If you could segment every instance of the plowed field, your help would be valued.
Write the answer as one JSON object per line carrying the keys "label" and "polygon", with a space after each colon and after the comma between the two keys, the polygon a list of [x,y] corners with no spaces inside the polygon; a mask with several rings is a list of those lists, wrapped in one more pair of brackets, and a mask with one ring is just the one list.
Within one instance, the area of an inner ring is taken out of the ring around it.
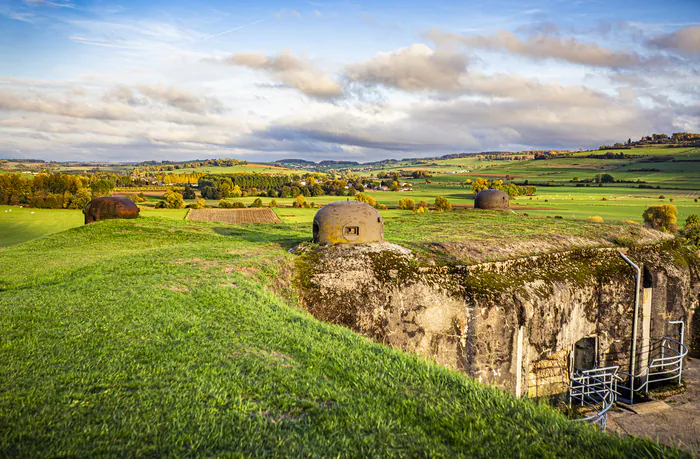
{"label": "plowed field", "polygon": [[281,223],[281,221],[274,212],[274,211],[268,208],[255,208],[251,209],[191,209],[187,215],[186,219],[189,220],[211,222],[220,222],[234,224],[257,223]]}

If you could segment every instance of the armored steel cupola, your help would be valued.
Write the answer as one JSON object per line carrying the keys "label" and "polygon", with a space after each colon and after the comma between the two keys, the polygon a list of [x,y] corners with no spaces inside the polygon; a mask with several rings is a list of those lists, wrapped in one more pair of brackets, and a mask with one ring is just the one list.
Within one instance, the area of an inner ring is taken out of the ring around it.
{"label": "armored steel cupola", "polygon": [[503,191],[495,189],[486,189],[478,192],[474,199],[474,208],[478,209],[495,210],[505,210],[509,209],[509,195]]}
{"label": "armored steel cupola", "polygon": [[383,220],[381,214],[368,204],[355,201],[338,201],[326,205],[317,212],[313,221],[313,241],[320,244],[350,244],[379,243],[383,242]]}

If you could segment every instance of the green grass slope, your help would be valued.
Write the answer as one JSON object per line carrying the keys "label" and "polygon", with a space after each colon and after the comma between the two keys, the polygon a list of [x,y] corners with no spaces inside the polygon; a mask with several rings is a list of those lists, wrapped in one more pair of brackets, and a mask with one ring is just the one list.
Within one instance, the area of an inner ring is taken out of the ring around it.
{"label": "green grass slope", "polygon": [[80,227],[3,250],[0,263],[0,457],[191,456],[350,456],[354,457],[423,456],[652,457],[681,454],[644,440],[607,436],[590,427],[571,422],[550,408],[529,403],[423,360],[371,342],[343,328],[321,323],[295,308],[295,297],[288,283],[292,256],[285,250],[304,239],[281,226],[234,227],[161,218],[142,218],[128,221],[108,221]]}

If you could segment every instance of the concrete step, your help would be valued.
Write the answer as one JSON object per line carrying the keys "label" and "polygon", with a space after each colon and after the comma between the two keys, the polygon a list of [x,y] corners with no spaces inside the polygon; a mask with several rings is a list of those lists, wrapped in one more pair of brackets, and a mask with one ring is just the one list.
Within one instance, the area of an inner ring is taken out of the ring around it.
{"label": "concrete step", "polygon": [[662,401],[658,400],[653,400],[641,403],[633,404],[627,404],[619,402],[618,403],[622,408],[630,411],[636,414],[643,414],[658,413],[666,410],[670,408],[668,404]]}

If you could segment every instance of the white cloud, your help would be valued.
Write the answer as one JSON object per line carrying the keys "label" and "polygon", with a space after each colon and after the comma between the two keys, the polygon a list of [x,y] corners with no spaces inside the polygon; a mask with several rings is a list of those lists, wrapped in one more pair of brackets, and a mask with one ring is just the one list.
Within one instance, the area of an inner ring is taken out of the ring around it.
{"label": "white cloud", "polygon": [[270,57],[260,53],[238,53],[223,61],[232,65],[245,67],[266,72],[274,79],[299,90],[309,96],[317,98],[332,98],[340,96],[343,91],[341,84],[337,81],[324,73],[308,61],[299,59],[290,53],[283,53],[277,56]]}
{"label": "white cloud", "polygon": [[507,52],[531,58],[536,60],[547,59],[553,59],[597,67],[634,67],[654,62],[660,62],[664,59],[658,56],[653,58],[644,57],[633,51],[619,51],[599,46],[598,44],[582,42],[574,38],[563,38],[542,33],[537,33],[530,36],[526,39],[522,39],[510,31],[501,30],[490,35],[445,33],[437,29],[427,32],[426,36],[440,45],[458,44],[470,49],[481,49]]}
{"label": "white cloud", "polygon": [[662,35],[647,41],[647,45],[653,48],[673,51],[690,54],[700,54],[700,24],[679,29],[671,33]]}
{"label": "white cloud", "polygon": [[434,51],[424,44],[414,44],[409,47],[400,49],[389,53],[380,53],[375,57],[366,61],[348,65],[345,71],[348,79],[358,82],[384,85],[409,91],[432,90],[440,90],[445,91],[456,90],[460,89],[460,77],[466,72],[467,58],[461,54]]}

